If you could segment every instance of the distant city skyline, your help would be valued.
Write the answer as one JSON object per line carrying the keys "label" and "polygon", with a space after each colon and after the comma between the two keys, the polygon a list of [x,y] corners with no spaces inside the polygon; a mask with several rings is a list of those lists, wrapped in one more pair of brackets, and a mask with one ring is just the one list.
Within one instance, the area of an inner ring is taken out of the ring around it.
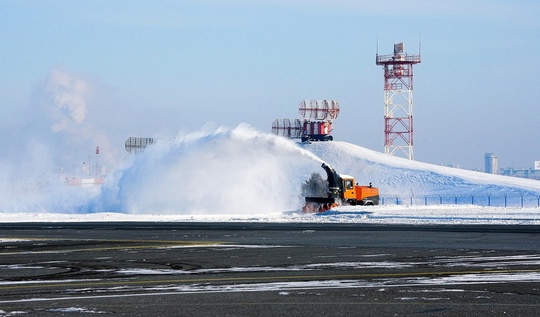
{"label": "distant city skyline", "polygon": [[0,50],[0,125],[7,144],[4,159],[18,164],[24,159],[38,160],[35,169],[82,161],[100,145],[100,159],[117,165],[126,154],[122,146],[128,137],[173,136],[185,132],[247,123],[269,134],[274,118],[296,118],[299,101],[306,99],[328,99],[340,101],[341,114],[334,124],[333,140],[349,142],[384,153],[383,69],[375,64],[375,54],[392,54],[394,43],[404,42],[406,53],[417,54],[421,49],[422,63],[414,67],[414,157],[418,161],[440,165],[454,163],[465,169],[483,169],[483,155],[491,151],[499,157],[499,167],[532,167],[540,158],[540,150],[535,141],[538,130],[535,99],[536,75],[539,69],[540,3],[532,0],[511,1],[461,0],[447,3],[417,0],[380,2],[343,0],[331,1],[248,1],[244,0],[204,1],[29,1],[0,0],[0,39],[4,44]]}

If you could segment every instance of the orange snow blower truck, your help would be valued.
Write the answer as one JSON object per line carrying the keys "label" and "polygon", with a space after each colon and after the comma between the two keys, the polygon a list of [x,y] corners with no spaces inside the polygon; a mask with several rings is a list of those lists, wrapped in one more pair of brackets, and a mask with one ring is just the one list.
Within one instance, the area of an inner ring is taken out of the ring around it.
{"label": "orange snow blower truck", "polygon": [[379,192],[378,188],[372,187],[371,184],[368,186],[362,186],[355,184],[355,179],[351,176],[339,174],[331,167],[324,163],[323,162],[322,167],[325,171],[327,175],[328,189],[328,193],[327,197],[305,197],[305,202],[302,208],[303,213],[319,213],[341,205],[379,205]]}

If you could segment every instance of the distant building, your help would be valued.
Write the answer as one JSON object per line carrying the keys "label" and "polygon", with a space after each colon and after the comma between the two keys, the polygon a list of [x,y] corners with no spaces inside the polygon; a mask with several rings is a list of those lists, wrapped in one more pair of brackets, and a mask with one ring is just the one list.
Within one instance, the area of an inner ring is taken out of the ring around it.
{"label": "distant building", "polygon": [[540,161],[534,161],[534,166],[531,168],[524,168],[526,167],[520,168],[502,168],[499,170],[501,175],[502,175],[525,178],[540,180]]}
{"label": "distant building", "polygon": [[456,163],[449,163],[447,164],[441,164],[441,165],[446,167],[457,168],[459,169],[460,167],[460,165]]}
{"label": "distant building", "polygon": [[494,174],[498,174],[498,158],[495,154],[491,153],[486,153],[485,156],[485,165],[484,172],[487,173]]}

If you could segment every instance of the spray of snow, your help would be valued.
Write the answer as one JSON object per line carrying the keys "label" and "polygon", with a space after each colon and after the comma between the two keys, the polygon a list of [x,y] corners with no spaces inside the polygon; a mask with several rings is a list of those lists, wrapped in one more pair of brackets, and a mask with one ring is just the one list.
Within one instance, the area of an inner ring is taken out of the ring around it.
{"label": "spray of snow", "polygon": [[107,181],[103,188],[101,195],[79,210],[83,212],[105,211],[138,213],[201,214],[266,214],[298,209],[301,202],[299,197],[301,184],[314,171],[318,169],[322,160],[310,152],[300,148],[292,141],[269,134],[261,133],[246,125],[241,125],[233,129],[219,128],[215,131],[205,131],[177,136],[172,142],[160,142],[147,148],[144,152],[131,156],[124,166],[114,173]]}
{"label": "spray of snow", "polygon": [[44,91],[50,98],[50,102],[45,104],[48,112],[52,120],[51,130],[55,132],[63,131],[68,129],[72,126],[81,124],[85,120],[87,112],[87,99],[90,92],[90,86],[83,80],[75,76],[71,73],[57,69],[53,69],[50,73],[44,87]]}
{"label": "spray of snow", "polygon": [[[116,164],[115,152],[107,135],[104,128],[99,126],[103,120],[98,116],[107,116],[107,105],[100,101],[95,101],[94,97],[99,96],[104,89],[101,83],[87,75],[80,74],[62,67],[56,67],[51,70],[46,78],[37,82],[34,87],[33,99],[30,105],[35,115],[36,127],[42,128],[41,132],[34,129],[32,139],[39,135],[37,139],[55,150],[51,153],[57,166],[71,166],[75,160],[80,161],[84,160],[88,162],[81,154],[90,152],[97,146],[101,146],[101,163],[112,166]],[[48,125],[47,130],[39,125]]]}
{"label": "spray of snow", "polygon": [[[63,67],[55,67],[43,78],[34,82],[32,95],[26,110],[19,120],[15,120],[12,127],[0,127],[0,131],[5,135],[3,147],[4,153],[0,159],[0,212],[32,212],[66,211],[85,202],[96,194],[96,190],[83,192],[66,186],[64,182],[67,177],[92,177],[117,164],[117,150],[112,146],[105,129],[100,126],[106,107],[103,103],[94,101],[94,97],[104,90],[103,85],[89,76],[71,71]],[[98,168],[98,157],[93,153],[98,145],[101,149]],[[91,164],[93,170],[90,176],[88,168]]]}

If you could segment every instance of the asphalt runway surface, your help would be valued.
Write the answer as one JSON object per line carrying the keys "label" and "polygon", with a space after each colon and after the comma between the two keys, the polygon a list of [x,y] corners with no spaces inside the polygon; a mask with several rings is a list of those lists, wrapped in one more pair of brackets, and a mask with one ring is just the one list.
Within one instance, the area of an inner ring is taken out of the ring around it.
{"label": "asphalt runway surface", "polygon": [[100,316],[537,316],[540,312],[540,228],[535,226],[397,226],[350,224],[191,223],[17,223],[0,225],[0,316],[86,316],[96,314]]}

